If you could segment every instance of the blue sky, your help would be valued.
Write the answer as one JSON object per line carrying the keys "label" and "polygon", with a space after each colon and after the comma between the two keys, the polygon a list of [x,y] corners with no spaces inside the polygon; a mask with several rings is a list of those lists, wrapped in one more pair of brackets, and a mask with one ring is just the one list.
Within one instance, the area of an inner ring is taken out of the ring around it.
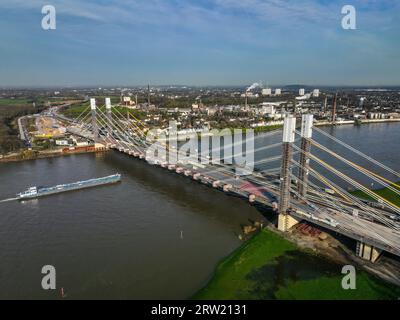
{"label": "blue sky", "polygon": [[[101,0],[0,0],[0,86],[17,86],[134,85],[152,84],[225,85],[240,85],[260,81],[266,84],[352,85],[400,85],[400,0],[353,0],[341,1],[317,0]],[[341,7],[347,3],[357,8],[357,30],[342,30],[341,25]],[[57,30],[45,31],[41,28],[42,5],[53,4],[57,11]]]}

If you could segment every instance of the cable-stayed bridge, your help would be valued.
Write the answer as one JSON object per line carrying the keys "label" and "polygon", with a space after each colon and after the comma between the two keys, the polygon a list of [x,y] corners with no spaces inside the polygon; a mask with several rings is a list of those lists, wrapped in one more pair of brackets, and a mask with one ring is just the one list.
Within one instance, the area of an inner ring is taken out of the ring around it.
{"label": "cable-stayed bridge", "polygon": [[[187,152],[180,149],[176,141],[171,140],[171,132],[159,131],[168,139],[162,139],[137,118],[127,109],[123,111],[111,105],[111,100],[106,98],[105,106],[97,107],[95,100],[91,99],[90,105],[76,119],[70,119],[57,113],[53,114],[68,123],[69,132],[102,144],[106,147],[146,161],[218,189],[224,192],[246,198],[250,203],[270,208],[277,213],[277,229],[285,232],[303,220],[348,237],[357,241],[356,254],[361,258],[375,262],[384,250],[400,257],[400,208],[395,200],[400,198],[400,185],[393,181],[399,181],[400,173],[392,169],[324,131],[313,126],[313,115],[303,115],[299,132],[295,117],[288,115],[285,119],[283,129],[253,137],[256,140],[274,136],[278,141],[256,147],[252,152],[265,154],[275,149],[275,155],[254,159],[252,166],[268,167],[267,169],[254,171],[245,169],[228,161],[221,156],[228,147],[236,151],[231,157],[243,153],[243,141],[224,140],[224,145],[213,146],[205,152],[197,152],[195,157],[189,157]],[[390,192],[391,197],[384,197],[378,192],[367,187],[358,180],[359,176],[363,176]],[[315,133],[329,142],[329,146],[336,145],[345,151],[345,155],[336,152],[314,137]],[[353,170],[355,174],[350,174],[339,169],[325,158],[333,160],[344,164]],[[370,165],[366,168],[348,159],[351,153]],[[343,185],[350,186],[362,194],[362,199],[347,190]],[[155,145],[164,148],[166,155],[154,150]],[[324,161],[319,155],[325,154]]]}

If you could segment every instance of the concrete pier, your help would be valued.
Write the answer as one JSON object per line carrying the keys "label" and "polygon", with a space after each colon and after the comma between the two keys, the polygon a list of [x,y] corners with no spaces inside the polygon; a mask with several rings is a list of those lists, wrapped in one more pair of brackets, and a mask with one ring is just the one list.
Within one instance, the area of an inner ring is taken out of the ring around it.
{"label": "concrete pier", "polygon": [[382,252],[383,251],[370,245],[366,244],[362,242],[357,242],[356,255],[362,259],[370,261],[374,263],[378,260]]}
{"label": "concrete pier", "polygon": [[299,223],[299,220],[295,218],[288,214],[279,214],[278,219],[278,230],[285,232],[286,232],[290,229],[295,225]]}

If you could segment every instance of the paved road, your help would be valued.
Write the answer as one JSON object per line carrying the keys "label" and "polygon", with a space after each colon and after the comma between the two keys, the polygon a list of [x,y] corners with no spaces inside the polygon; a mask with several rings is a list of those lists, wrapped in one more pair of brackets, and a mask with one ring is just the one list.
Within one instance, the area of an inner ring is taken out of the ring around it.
{"label": "paved road", "polygon": [[25,120],[31,118],[39,116],[37,115],[32,115],[30,116],[25,116],[18,118],[17,123],[18,123],[20,139],[26,143],[28,147],[31,147],[32,145],[29,133],[27,129],[25,124]]}

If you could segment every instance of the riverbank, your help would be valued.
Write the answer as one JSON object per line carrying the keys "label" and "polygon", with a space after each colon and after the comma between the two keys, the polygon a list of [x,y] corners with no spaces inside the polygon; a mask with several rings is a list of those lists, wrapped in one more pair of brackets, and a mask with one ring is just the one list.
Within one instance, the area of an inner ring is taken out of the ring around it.
{"label": "riverbank", "polygon": [[333,123],[330,121],[318,121],[314,123],[314,126],[325,126],[346,125],[359,125],[366,124],[387,123],[391,123],[400,122],[400,119],[396,118],[392,119],[367,119],[359,120],[358,122],[355,120],[347,120],[335,121],[337,122]]}
{"label": "riverbank", "polygon": [[52,150],[35,151],[33,150],[22,150],[22,151],[10,154],[4,156],[0,155],[0,163],[11,162],[16,162],[49,158],[59,157],[66,156],[74,154],[95,153],[100,152],[105,152],[107,148],[101,147],[94,147],[88,146],[90,147],[83,147],[67,148]]}
{"label": "riverbank", "polygon": [[357,290],[342,290],[341,283],[343,277],[341,273],[342,265],[319,255],[309,249],[301,249],[295,244],[268,229],[263,229],[222,261],[218,266],[212,278],[206,286],[193,296],[193,299],[207,300],[215,299],[219,300],[256,299],[397,299],[400,295],[400,288],[374,277],[363,271],[357,271]]}

